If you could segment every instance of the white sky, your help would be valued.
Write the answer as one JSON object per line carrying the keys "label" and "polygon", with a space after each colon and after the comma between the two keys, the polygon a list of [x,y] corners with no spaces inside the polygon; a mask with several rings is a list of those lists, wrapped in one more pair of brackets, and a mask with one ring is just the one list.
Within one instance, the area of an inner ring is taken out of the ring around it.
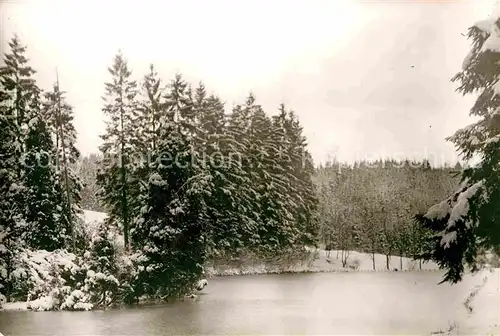
{"label": "white sky", "polygon": [[0,46],[4,52],[8,41],[15,31],[27,47],[32,66],[38,71],[37,78],[40,86],[48,89],[54,81],[57,65],[61,85],[67,93],[68,100],[75,108],[79,148],[85,154],[96,151],[100,142],[99,135],[104,129],[101,110],[101,98],[108,75],[107,69],[118,49],[122,49],[137,79],[141,79],[153,62],[164,80],[169,80],[177,70],[194,83],[202,80],[231,107],[233,103],[241,103],[250,90],[255,92],[259,103],[271,114],[282,100],[299,115],[315,161],[323,161],[333,155],[342,160],[351,160],[383,156],[429,158],[437,163],[457,160],[453,147],[443,139],[468,123],[468,111],[473,101],[454,92],[456,86],[448,80],[460,69],[462,61],[468,51],[469,43],[462,34],[474,22],[484,18],[492,11],[494,0],[433,1],[279,0],[265,0],[87,1],[0,0]]}

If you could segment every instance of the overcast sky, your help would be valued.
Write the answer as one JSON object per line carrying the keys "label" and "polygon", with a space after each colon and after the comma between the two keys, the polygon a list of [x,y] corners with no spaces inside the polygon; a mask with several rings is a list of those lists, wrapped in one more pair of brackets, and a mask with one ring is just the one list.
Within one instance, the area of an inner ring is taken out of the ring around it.
{"label": "overcast sky", "polygon": [[141,79],[148,70],[148,64],[154,63],[163,79],[168,80],[179,70],[193,84],[201,80],[231,106],[242,102],[251,89],[256,95],[258,101],[268,113],[275,113],[279,103],[283,102],[296,112],[302,122],[314,159],[320,162],[334,155],[341,160],[368,159],[381,156],[428,158],[437,163],[456,161],[455,149],[443,139],[469,122],[468,113],[473,100],[454,92],[456,85],[449,80],[460,68],[470,44],[463,35],[475,21],[486,18],[493,8],[494,0],[433,1],[269,0],[88,1],[0,0],[2,54],[14,31],[28,47],[28,57],[36,70],[39,86],[48,89],[54,81],[57,66],[61,85],[75,109],[79,148],[85,154],[96,151],[100,143],[99,134],[104,130],[100,98],[104,91],[104,82],[109,79],[107,69],[118,49],[122,49],[136,78]]}

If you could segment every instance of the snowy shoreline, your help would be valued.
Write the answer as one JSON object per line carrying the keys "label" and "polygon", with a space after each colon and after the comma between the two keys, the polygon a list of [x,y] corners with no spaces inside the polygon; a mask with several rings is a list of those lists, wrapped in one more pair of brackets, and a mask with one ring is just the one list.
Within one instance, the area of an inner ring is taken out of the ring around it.
{"label": "snowy shoreline", "polygon": [[316,252],[318,255],[314,260],[310,260],[310,265],[298,263],[294,265],[282,267],[273,265],[267,265],[263,263],[250,263],[239,266],[224,265],[210,266],[206,267],[205,272],[208,278],[227,276],[250,275],[279,274],[302,273],[324,273],[347,272],[394,272],[394,269],[405,272],[412,271],[420,272],[439,271],[438,266],[433,262],[422,263],[422,270],[419,269],[419,262],[405,257],[402,258],[403,269],[400,269],[400,257],[392,255],[389,270],[386,269],[386,256],[379,254],[375,254],[375,270],[373,270],[373,263],[371,254],[353,251],[349,251],[349,257],[347,261],[346,267],[343,267],[341,260],[336,258],[337,251],[316,250],[311,250],[311,254]]}
{"label": "snowy shoreline", "polygon": [[[350,251],[346,267],[342,267],[342,260],[336,258],[337,251],[332,251],[328,252],[323,250],[311,250],[311,260],[302,264],[298,261],[295,265],[285,266],[280,266],[272,265],[256,262],[251,262],[239,266],[239,267],[227,265],[205,266],[205,275],[207,279],[218,277],[251,275],[284,274],[318,273],[353,272],[393,272],[396,267],[398,271],[409,272],[434,272],[439,270],[435,264],[431,263],[422,263],[422,270],[418,270],[418,262],[407,258],[403,258],[403,270],[399,269],[400,263],[400,257],[391,257],[391,270],[386,270],[386,260],[384,255],[375,254],[375,259],[376,271],[373,270],[373,263],[371,254]],[[0,311],[22,310],[21,311],[34,310],[30,309],[31,302],[12,302],[3,304]]]}

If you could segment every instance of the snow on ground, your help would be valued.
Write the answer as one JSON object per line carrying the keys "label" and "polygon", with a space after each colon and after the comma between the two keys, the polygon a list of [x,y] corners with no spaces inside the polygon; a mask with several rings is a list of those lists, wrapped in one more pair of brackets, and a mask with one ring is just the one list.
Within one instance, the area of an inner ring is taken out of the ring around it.
{"label": "snow on ground", "polygon": [[0,309],[7,310],[28,310],[28,302],[9,302],[11,303],[6,303],[2,304],[2,308]]}
{"label": "snow on ground", "polygon": [[442,330],[441,334],[446,335],[500,335],[500,269],[485,270],[475,275],[475,280],[476,286],[470,291],[478,290],[477,295],[473,296],[470,303],[472,310],[470,313],[465,305],[456,308],[460,313],[457,318],[457,321],[449,326],[448,330]]}
{"label": "snow on ground", "polygon": [[[294,272],[330,272],[361,271],[366,272],[373,271],[373,263],[371,254],[353,251],[349,251],[346,267],[344,268],[341,261],[342,251],[336,251],[314,250],[310,249],[311,253],[310,263],[306,262],[284,267],[269,265],[262,263],[249,263],[236,267],[228,265],[219,264],[206,267],[206,272],[209,277],[218,276],[242,275],[275,273]],[[403,271],[420,270],[419,266],[419,262],[408,258],[402,258]],[[375,254],[375,271],[386,271],[386,259],[385,255]],[[390,270],[398,269],[400,271],[401,262],[399,257],[392,256],[390,259]],[[427,263],[422,262],[422,271],[438,271],[438,265],[432,262]]]}
{"label": "snow on ground", "polygon": [[[465,334],[499,335],[500,335],[500,269],[496,269],[489,275],[485,286],[481,289],[479,293],[473,300],[472,306],[474,309],[460,333]],[[490,321],[493,321],[488,330],[481,332],[482,327]]]}

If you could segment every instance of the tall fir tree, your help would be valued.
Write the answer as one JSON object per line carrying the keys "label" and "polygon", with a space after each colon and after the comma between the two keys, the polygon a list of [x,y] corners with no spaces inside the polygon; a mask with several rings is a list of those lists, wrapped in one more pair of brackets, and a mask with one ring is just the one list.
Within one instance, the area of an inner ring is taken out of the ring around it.
{"label": "tall fir tree", "polygon": [[76,164],[80,158],[80,153],[76,146],[76,131],[73,123],[74,119],[72,107],[66,101],[64,96],[65,92],[60,90],[58,79],[53,88],[53,90],[45,93],[43,105],[43,114],[53,136],[53,140],[56,154],[55,160],[57,177],[56,181],[58,189],[62,190],[64,200],[60,215],[60,221],[66,222],[68,227],[71,227],[72,245],[73,249],[78,239],[78,233],[81,225],[76,225],[80,218],[81,208],[81,194],[83,187],[82,183],[75,169]]}
{"label": "tall fir tree", "polygon": [[196,152],[192,150],[190,132],[195,126],[188,123],[190,119],[185,116],[191,116],[192,104],[187,86],[183,79],[179,75],[171,82],[167,96],[166,110],[160,122],[161,136],[153,163],[149,183],[149,194],[146,211],[143,212],[143,219],[136,231],[143,242],[141,251],[144,257],[141,259],[143,264],[137,280],[137,295],[145,294],[156,297],[174,297],[189,291],[200,277],[205,259],[205,239],[206,225],[204,197],[207,185],[207,176],[203,168],[197,164]]}
{"label": "tall fir tree", "polygon": [[12,98],[12,103],[9,108],[14,111],[15,117],[20,129],[18,135],[18,145],[20,149],[24,149],[24,143],[28,130],[27,124],[31,117],[29,105],[34,95],[38,93],[38,88],[33,77],[35,70],[28,64],[29,60],[25,56],[26,50],[26,46],[22,45],[16,34],[9,43],[10,53],[4,55],[4,60],[5,66],[1,68],[2,83],[7,91],[11,92]]}
{"label": "tall fir tree", "polygon": [[157,149],[160,138],[160,120],[165,108],[164,98],[162,97],[162,93],[165,89],[153,65],[151,63],[148,74],[143,79],[140,93],[143,100],[139,103],[138,110],[138,121],[136,124],[138,135],[136,150],[137,163],[133,167],[132,174],[135,182],[131,187],[131,207],[134,214],[133,221],[133,226],[131,229],[131,240],[132,244],[135,248],[139,248],[143,245],[139,234],[136,234],[136,227],[142,225],[143,213],[147,209],[147,205],[149,182],[149,177],[151,170],[151,159]]}
{"label": "tall fir tree", "polygon": [[4,68],[2,68],[2,75],[0,78],[0,294],[4,295],[10,302],[11,290],[11,275],[13,271],[13,259],[17,254],[17,250],[23,243],[21,234],[25,231],[25,223],[22,209],[24,189],[19,174],[21,170],[19,158],[21,150],[18,140],[18,136],[20,132],[16,117],[15,111],[12,107],[13,98],[12,91],[7,91],[4,82],[6,78],[3,75]]}
{"label": "tall fir tree", "polygon": [[24,170],[24,180],[27,191],[26,195],[26,220],[29,226],[29,230],[26,234],[26,240],[32,248],[50,251],[66,247],[71,238],[71,223],[61,220],[60,215],[64,200],[61,196],[63,193],[57,182],[57,177],[55,167],[55,159],[56,153],[50,132],[41,110],[40,93],[36,93],[30,105],[31,118],[28,124],[29,129],[26,141],[26,151],[23,158]]}
{"label": "tall fir tree", "polygon": [[[236,212],[239,218],[235,223],[239,226],[238,230],[241,232],[242,240],[247,248],[253,250],[258,249],[261,243],[260,237],[258,231],[260,227],[260,215],[257,202],[258,194],[253,183],[250,151],[251,149],[250,135],[251,118],[250,109],[239,105],[234,106],[228,119],[226,135],[223,139],[224,147],[228,152],[228,162],[230,169],[229,177],[236,189],[234,193],[236,201]],[[246,106],[254,103],[254,98],[252,95],[251,102],[247,102]]]}
{"label": "tall fir tree", "polygon": [[158,142],[160,132],[159,127],[159,121],[164,110],[164,101],[162,94],[165,88],[153,64],[151,64],[149,68],[149,72],[143,79],[141,92],[143,97],[143,100],[139,106],[140,118],[139,126],[141,129],[140,139],[146,151],[155,150]]}
{"label": "tall fir tree", "polygon": [[248,110],[251,117],[251,122],[249,132],[250,149],[249,153],[252,184],[256,191],[258,196],[255,203],[259,206],[255,209],[259,214],[259,234],[261,241],[261,250],[266,255],[272,255],[277,251],[292,244],[294,239],[293,234],[293,222],[289,212],[287,211],[285,202],[287,198],[283,189],[283,183],[280,183],[280,178],[287,177],[280,169],[280,162],[276,162],[279,158],[276,151],[281,144],[273,143],[272,124],[260,105],[256,104],[254,96],[251,94],[247,99],[245,106]]}
{"label": "tall fir tree", "polygon": [[103,143],[100,147],[103,158],[98,176],[98,183],[102,189],[101,193],[104,203],[109,210],[108,221],[121,227],[123,231],[125,249],[129,249],[129,233],[132,216],[130,212],[134,201],[132,194],[135,189],[131,186],[135,183],[132,171],[137,159],[135,151],[139,136],[135,125],[138,120],[138,110],[136,98],[137,92],[137,83],[131,79],[131,72],[123,56],[120,51],[115,57],[112,65],[108,70],[112,77],[111,81],[105,84],[105,104],[103,111],[108,119],[106,123],[106,133],[101,136]]}
{"label": "tall fir tree", "polygon": [[316,188],[312,179],[315,172],[315,168],[311,155],[307,149],[307,141],[303,134],[303,129],[293,111],[288,111],[288,118],[285,118],[284,127],[286,130],[288,146],[286,152],[293,168],[292,176],[293,174],[292,182],[298,192],[296,203],[297,207],[294,214],[297,224],[302,235],[301,239],[304,245],[316,245],[319,227],[317,215],[317,210],[318,204]]}
{"label": "tall fir tree", "polygon": [[198,127],[198,135],[195,141],[197,148],[196,152],[200,155],[202,166],[210,176],[209,185],[210,193],[206,198],[208,223],[209,249],[211,257],[239,255],[245,246],[242,227],[237,224],[241,223],[237,208],[239,203],[237,190],[240,176],[239,156],[231,152],[229,145],[231,139],[227,131],[224,104],[219,98],[214,95],[207,96],[205,87],[201,83],[195,92],[194,105]]}
{"label": "tall fir tree", "polygon": [[24,168],[20,159],[25,151],[25,142],[28,128],[27,121],[31,117],[30,104],[38,89],[33,78],[35,71],[28,65],[29,61],[25,55],[26,48],[15,34],[9,43],[10,52],[4,54],[3,61],[4,65],[0,69],[0,92],[1,98],[0,102],[1,114],[1,161],[0,175],[2,192],[1,193],[1,203],[0,246],[1,262],[0,266],[1,292],[4,292],[9,300],[12,289],[11,276],[13,269],[13,262],[19,248],[25,246],[26,233],[30,231],[26,219],[26,201],[27,189],[24,183]]}
{"label": "tall fir tree", "polygon": [[500,176],[499,167],[500,157],[498,153],[500,146],[500,120],[498,112],[500,108],[500,68],[499,64],[500,56],[498,41],[500,37],[500,20],[497,16],[477,23],[468,30],[468,38],[472,40],[471,50],[463,62],[462,71],[453,77],[452,81],[461,83],[457,90],[463,94],[480,93],[469,114],[478,118],[476,122],[458,131],[447,139],[453,142],[466,161],[476,156],[481,159],[480,163],[462,170],[461,183],[457,191],[444,201],[430,208],[426,214],[417,215],[416,219],[425,227],[433,231],[432,246],[423,257],[436,261],[446,272],[443,280],[455,283],[461,280],[466,266],[477,268],[477,257],[480,250],[495,250],[500,253],[500,210],[497,205],[500,198]]}
{"label": "tall fir tree", "polygon": [[12,116],[15,122],[16,136],[14,147],[19,158],[24,157],[24,163],[15,167],[14,173],[23,189],[22,196],[18,200],[18,208],[22,209],[24,219],[26,222],[25,231],[19,236],[34,248],[54,249],[55,248],[64,247],[66,231],[54,227],[60,223],[51,223],[57,219],[56,212],[60,203],[58,199],[59,192],[55,191],[52,178],[54,173],[52,165],[48,163],[44,164],[41,156],[50,161],[54,158],[53,145],[50,138],[50,134],[44,123],[40,98],[41,92],[33,78],[35,72],[28,64],[28,60],[25,56],[26,49],[15,35],[9,45],[12,52],[4,56],[5,65],[1,70],[2,86],[10,93],[11,101],[6,110],[8,115]]}
{"label": "tall fir tree", "polygon": [[[14,118],[13,128],[16,136],[13,147],[19,159],[25,151],[26,146],[25,142],[29,128],[28,123],[31,118],[31,112],[30,105],[34,95],[38,94],[39,90],[33,77],[36,72],[29,64],[29,59],[25,56],[26,50],[26,46],[22,45],[16,34],[9,43],[10,53],[6,53],[3,60],[5,64],[0,70],[1,82],[5,91],[10,97],[9,103],[5,105],[5,113],[10,117]],[[20,182],[23,175],[23,168],[21,164],[15,165],[15,175]]]}

